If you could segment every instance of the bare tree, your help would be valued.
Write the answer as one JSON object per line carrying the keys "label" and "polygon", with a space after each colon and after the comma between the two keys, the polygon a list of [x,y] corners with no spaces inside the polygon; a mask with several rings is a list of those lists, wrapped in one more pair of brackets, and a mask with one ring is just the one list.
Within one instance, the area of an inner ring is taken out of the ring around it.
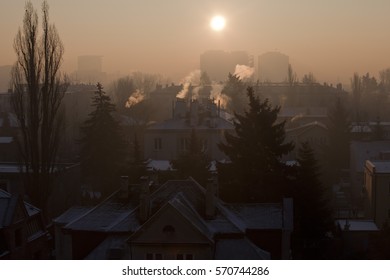
{"label": "bare tree", "polygon": [[67,86],[65,79],[61,77],[59,70],[61,65],[64,48],[56,29],[54,25],[49,23],[49,6],[45,0],[42,5],[42,36],[38,30],[38,15],[31,2],[26,2],[23,27],[19,29],[14,41],[14,49],[16,53],[17,59],[12,72],[12,80],[13,92],[11,103],[19,122],[21,130],[21,136],[19,140],[19,145],[25,178],[26,188],[34,203],[45,211],[48,198],[50,194],[55,162],[60,138],[60,130],[64,121],[61,105]]}
{"label": "bare tree", "polygon": [[291,65],[291,64],[288,65],[287,74],[287,81],[290,87],[291,87],[298,83],[299,81],[297,77],[297,75],[295,71],[293,69]]}

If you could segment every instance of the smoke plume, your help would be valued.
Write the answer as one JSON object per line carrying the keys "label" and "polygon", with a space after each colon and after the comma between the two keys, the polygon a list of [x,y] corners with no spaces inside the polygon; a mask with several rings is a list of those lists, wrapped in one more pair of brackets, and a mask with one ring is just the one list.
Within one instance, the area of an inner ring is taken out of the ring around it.
{"label": "smoke plume", "polygon": [[144,96],[143,92],[138,89],[127,99],[125,106],[127,108],[129,108],[135,105],[143,100],[144,100],[145,96]]}
{"label": "smoke plume", "polygon": [[212,86],[211,95],[210,93],[210,98],[215,100],[220,103],[221,107],[222,108],[226,109],[227,108],[227,104],[231,101],[231,98],[226,95],[222,93],[223,85],[221,84],[213,83]]}
{"label": "smoke plume", "polygon": [[[177,95],[176,97],[179,98],[186,98],[188,94],[189,89],[192,83],[197,85],[200,84],[200,79],[201,71],[199,70],[195,70],[188,75],[182,80],[183,88]],[[200,90],[198,89],[193,89],[195,90],[195,94]]]}
{"label": "smoke plume", "polygon": [[254,73],[254,68],[245,65],[241,65],[237,64],[235,68],[235,70],[234,75],[235,75],[241,79],[241,80],[250,78]]}

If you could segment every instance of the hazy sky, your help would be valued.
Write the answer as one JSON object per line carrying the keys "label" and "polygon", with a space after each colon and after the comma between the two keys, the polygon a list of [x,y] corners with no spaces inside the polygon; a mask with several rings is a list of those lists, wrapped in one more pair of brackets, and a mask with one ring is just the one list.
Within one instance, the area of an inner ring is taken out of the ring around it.
{"label": "hazy sky", "polygon": [[[256,57],[264,52],[277,50],[288,55],[292,65],[300,77],[311,70],[319,81],[334,83],[338,81],[347,83],[355,70],[361,74],[368,72],[377,77],[378,71],[390,66],[390,0],[255,0],[223,1],[199,0],[195,1],[173,0],[49,0],[51,22],[55,23],[65,46],[64,71],[73,72],[77,66],[77,55],[103,55],[103,67],[106,72],[119,72],[124,75],[136,70],[153,73],[159,73],[176,80],[199,67],[199,55],[208,49],[220,49],[228,51],[246,50]],[[0,65],[12,64],[15,59],[12,43],[18,28],[22,24],[25,1],[21,0],[0,0]],[[210,29],[209,24],[211,17],[217,13],[226,17],[227,25],[223,31],[218,33]],[[32,0],[35,8],[40,9],[42,1]]]}

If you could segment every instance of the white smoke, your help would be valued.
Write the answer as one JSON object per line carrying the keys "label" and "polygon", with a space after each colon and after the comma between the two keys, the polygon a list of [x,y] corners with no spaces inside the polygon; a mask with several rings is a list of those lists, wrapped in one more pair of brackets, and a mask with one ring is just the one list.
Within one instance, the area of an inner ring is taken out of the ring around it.
{"label": "white smoke", "polygon": [[250,78],[254,73],[254,68],[245,65],[241,65],[237,64],[235,68],[234,76],[235,74],[241,80]]}
{"label": "white smoke", "polygon": [[[194,71],[193,71],[183,79],[181,83],[183,84],[183,89],[178,93],[176,97],[179,98],[186,98],[191,84],[196,84],[196,85],[200,84],[200,80],[201,72],[200,70],[196,70]],[[196,95],[199,91],[199,89],[197,89],[197,91],[195,87],[195,91]]]}
{"label": "white smoke", "polygon": [[214,83],[210,86],[212,86],[212,89],[210,94],[210,98],[214,100],[218,103],[219,101],[221,108],[227,109],[227,105],[231,100],[231,98],[226,95],[222,93],[223,85],[221,84]]}
{"label": "white smoke", "polygon": [[128,108],[129,108],[135,105],[143,100],[144,100],[145,96],[142,91],[141,92],[138,88],[128,99],[125,104],[125,107]]}

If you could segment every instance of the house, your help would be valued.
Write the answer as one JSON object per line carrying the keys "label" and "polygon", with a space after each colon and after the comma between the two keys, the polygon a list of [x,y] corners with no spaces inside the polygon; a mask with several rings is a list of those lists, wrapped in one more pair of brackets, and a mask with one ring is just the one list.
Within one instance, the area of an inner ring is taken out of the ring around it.
{"label": "house", "polygon": [[300,148],[300,143],[308,142],[315,153],[318,157],[322,153],[323,147],[327,145],[328,141],[328,129],[323,123],[316,121],[304,124],[297,127],[291,128],[286,129],[286,141],[288,142],[292,141],[295,145],[294,148],[286,157],[287,160],[294,160],[298,158],[298,152]]}
{"label": "house", "polygon": [[225,131],[234,132],[234,127],[232,122],[222,117],[219,106],[211,100],[193,100],[189,102],[187,100],[178,98],[173,111],[173,117],[168,120],[154,124],[147,128],[144,135],[144,155],[145,159],[163,160],[172,160],[177,159],[179,155],[188,150],[191,131],[195,130],[198,138],[202,143],[203,148],[205,152],[211,160],[221,160],[226,159],[226,155],[220,150],[217,145],[224,140],[224,135]]}
{"label": "house", "polygon": [[310,106],[306,107],[282,107],[278,115],[278,121],[286,121],[286,128],[291,128],[303,126],[303,125],[316,122],[326,125],[328,122],[327,107],[319,107]]}
{"label": "house", "polygon": [[44,225],[41,210],[28,203],[23,201],[20,196],[11,194],[5,191],[0,189],[0,259],[49,259],[51,254],[50,247],[50,237]]}
{"label": "house", "polygon": [[92,208],[73,207],[54,220],[56,235],[56,251],[58,259],[249,259],[290,258],[290,236],[293,228],[292,199],[285,199],[282,203],[262,204],[226,204],[214,195],[217,187],[214,181],[209,183],[206,189],[192,179],[184,180],[171,180],[158,187],[154,186],[152,182],[145,180],[139,185],[129,185],[124,178],[121,188],[101,203]]}
{"label": "house", "polygon": [[390,223],[390,161],[373,161],[367,160],[365,165],[364,176],[364,187],[366,202],[366,209],[368,216],[372,218],[375,222],[378,227],[381,228],[386,224]]}
{"label": "house", "polygon": [[390,141],[352,141],[350,145],[350,173],[352,193],[356,196],[360,196],[365,185],[364,181],[365,165],[367,160],[373,161],[382,160],[390,160]]}
{"label": "house", "polygon": [[339,219],[335,220],[337,232],[341,239],[342,249],[341,253],[343,257],[348,259],[359,258],[367,254],[372,244],[373,240],[376,236],[378,234],[379,230],[377,226],[373,220],[359,219]]}

